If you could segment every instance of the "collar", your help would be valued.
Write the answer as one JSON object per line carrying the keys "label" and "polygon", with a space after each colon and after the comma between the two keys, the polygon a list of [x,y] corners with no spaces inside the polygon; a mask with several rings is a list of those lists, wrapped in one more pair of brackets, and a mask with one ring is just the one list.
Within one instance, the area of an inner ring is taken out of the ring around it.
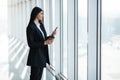
{"label": "collar", "polygon": [[40,26],[40,23],[39,22],[35,22],[34,20],[34,23],[38,26]]}

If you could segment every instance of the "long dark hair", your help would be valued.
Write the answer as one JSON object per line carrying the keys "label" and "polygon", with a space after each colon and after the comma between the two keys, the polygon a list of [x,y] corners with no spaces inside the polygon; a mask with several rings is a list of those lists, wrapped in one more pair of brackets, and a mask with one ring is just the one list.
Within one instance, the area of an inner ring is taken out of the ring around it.
{"label": "long dark hair", "polygon": [[[34,22],[35,19],[39,12],[44,11],[42,9],[38,7],[34,7],[32,10],[30,17],[30,20],[28,26],[33,22]],[[40,20],[39,22],[41,22]]]}

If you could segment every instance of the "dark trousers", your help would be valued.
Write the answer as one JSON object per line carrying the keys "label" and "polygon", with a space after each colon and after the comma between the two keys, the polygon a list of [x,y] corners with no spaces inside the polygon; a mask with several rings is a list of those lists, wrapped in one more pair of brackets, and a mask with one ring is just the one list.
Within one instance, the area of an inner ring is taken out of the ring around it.
{"label": "dark trousers", "polygon": [[31,69],[30,80],[41,80],[42,75],[43,71],[43,68],[45,67],[31,67]]}

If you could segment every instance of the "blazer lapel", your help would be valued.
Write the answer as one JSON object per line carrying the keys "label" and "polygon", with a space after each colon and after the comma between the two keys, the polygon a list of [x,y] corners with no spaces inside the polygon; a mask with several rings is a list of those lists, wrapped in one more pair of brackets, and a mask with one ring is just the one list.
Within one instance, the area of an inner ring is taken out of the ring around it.
{"label": "blazer lapel", "polygon": [[44,34],[46,40],[47,37],[47,34],[43,24],[41,23],[40,22],[40,27]]}
{"label": "blazer lapel", "polygon": [[36,28],[37,32],[41,38],[41,35],[44,40],[44,38],[41,32],[37,27],[35,23],[33,23],[35,28]]}

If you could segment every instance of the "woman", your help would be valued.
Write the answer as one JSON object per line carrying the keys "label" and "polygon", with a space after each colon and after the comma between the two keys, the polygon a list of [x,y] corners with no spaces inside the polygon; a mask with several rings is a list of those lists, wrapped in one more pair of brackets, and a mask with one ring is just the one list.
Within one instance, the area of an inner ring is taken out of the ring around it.
{"label": "woman", "polygon": [[38,7],[34,7],[31,13],[31,15],[29,23],[26,30],[27,35],[27,39],[28,45],[30,48],[29,54],[28,56],[27,65],[31,67],[31,69],[30,80],[40,80],[42,76],[44,66],[45,68],[46,66],[46,64],[47,62],[50,66],[49,56],[48,49],[48,45],[53,43],[54,37],[56,33],[56,31],[53,31],[52,35],[47,37],[47,35],[46,31],[42,22],[44,16],[43,15],[43,11],[42,9]]}

